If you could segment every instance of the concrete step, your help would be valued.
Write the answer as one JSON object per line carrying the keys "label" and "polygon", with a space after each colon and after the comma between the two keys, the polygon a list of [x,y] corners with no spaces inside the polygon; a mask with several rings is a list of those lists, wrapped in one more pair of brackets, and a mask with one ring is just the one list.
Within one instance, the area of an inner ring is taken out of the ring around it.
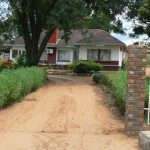
{"label": "concrete step", "polygon": [[139,134],[139,144],[141,149],[144,150],[150,150],[150,131],[141,131]]}

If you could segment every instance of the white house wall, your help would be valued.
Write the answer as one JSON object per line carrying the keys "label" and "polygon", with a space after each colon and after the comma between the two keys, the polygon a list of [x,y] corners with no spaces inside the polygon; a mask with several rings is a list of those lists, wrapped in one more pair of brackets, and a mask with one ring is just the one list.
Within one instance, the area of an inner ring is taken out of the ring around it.
{"label": "white house wall", "polygon": [[46,50],[45,49],[41,56],[40,60],[43,61],[47,60],[47,55],[48,55]]}
{"label": "white house wall", "polygon": [[122,59],[123,55],[122,57],[122,51],[120,51],[120,47],[118,46],[80,46],[79,51],[79,59],[82,60],[87,60],[87,50],[90,49],[107,49],[111,50],[111,61],[119,61],[119,65],[120,67],[122,63]]}
{"label": "white house wall", "polygon": [[122,66],[123,57],[123,53],[120,48],[119,53],[119,66]]}

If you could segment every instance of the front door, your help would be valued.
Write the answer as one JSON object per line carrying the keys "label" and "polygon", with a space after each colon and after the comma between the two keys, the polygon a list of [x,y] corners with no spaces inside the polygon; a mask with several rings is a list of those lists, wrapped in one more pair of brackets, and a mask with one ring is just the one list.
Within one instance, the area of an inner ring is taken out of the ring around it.
{"label": "front door", "polygon": [[49,65],[50,64],[56,64],[56,48],[53,48],[53,52],[52,53],[48,53],[47,56]]}

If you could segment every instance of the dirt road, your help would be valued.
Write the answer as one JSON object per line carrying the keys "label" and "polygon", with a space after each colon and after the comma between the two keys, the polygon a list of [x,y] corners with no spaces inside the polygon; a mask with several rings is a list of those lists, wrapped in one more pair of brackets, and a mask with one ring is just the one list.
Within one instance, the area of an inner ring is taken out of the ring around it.
{"label": "dirt road", "polygon": [[0,111],[0,150],[138,150],[138,143],[137,139],[127,137],[122,131],[124,124],[114,116],[108,108],[104,105],[103,101],[106,97],[104,95],[103,91],[99,89],[94,85],[90,82],[89,77],[54,76],[50,76],[50,83],[37,91],[25,97],[24,101],[8,108],[4,110]]}

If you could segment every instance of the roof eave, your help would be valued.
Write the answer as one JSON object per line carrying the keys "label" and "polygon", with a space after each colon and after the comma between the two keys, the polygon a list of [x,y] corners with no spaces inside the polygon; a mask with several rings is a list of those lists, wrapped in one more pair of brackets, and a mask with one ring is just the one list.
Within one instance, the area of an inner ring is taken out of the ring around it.
{"label": "roof eave", "polygon": [[126,47],[126,45],[124,44],[103,44],[89,43],[77,43],[74,45],[81,46],[87,46],[85,45],[92,46],[115,46]]}

